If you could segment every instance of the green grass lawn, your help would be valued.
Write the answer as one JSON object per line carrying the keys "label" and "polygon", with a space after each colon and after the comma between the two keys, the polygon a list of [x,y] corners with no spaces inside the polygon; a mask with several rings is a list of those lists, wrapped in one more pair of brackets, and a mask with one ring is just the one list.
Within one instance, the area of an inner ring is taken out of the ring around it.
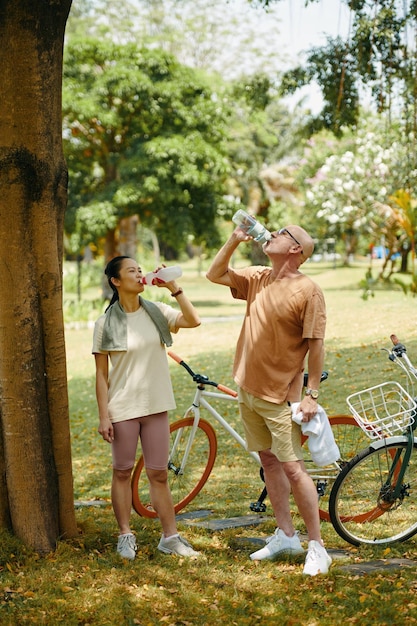
{"label": "green grass lawn", "polygon": [[[338,537],[329,523],[322,522],[322,532],[328,548],[341,550],[327,577],[308,579],[302,576],[302,560],[279,563],[253,563],[248,554],[255,549],[247,538],[267,536],[276,526],[271,518],[258,527],[213,531],[180,523],[180,529],[205,556],[194,562],[163,555],[156,550],[160,534],[159,522],[131,514],[139,548],[136,561],[125,563],[114,554],[117,529],[109,502],[111,474],[110,448],[97,434],[97,412],[94,388],[94,360],[91,355],[92,329],[83,327],[66,331],[75,499],[79,501],[104,500],[107,506],[77,508],[80,537],[69,542],[59,541],[56,552],[43,559],[3,532],[0,550],[0,624],[15,624],[167,625],[274,624],[313,626],[333,626],[337,623],[386,625],[416,623],[417,595],[416,568],[397,568],[361,576],[343,568],[348,565],[376,559],[417,558],[417,538],[390,548],[353,548]],[[365,302],[357,285],[366,272],[366,264],[357,263],[354,268],[336,268],[320,264],[308,264],[304,268],[324,289],[328,311],[328,325],[325,366],[331,375],[322,387],[321,402],[329,414],[347,413],[345,397],[352,392],[391,378],[402,379],[381,348],[389,345],[389,336],[394,331],[407,346],[411,357],[417,362],[416,300],[398,290],[381,289]],[[200,328],[180,332],[174,339],[173,350],[189,362],[192,368],[232,387],[231,367],[245,304],[233,300],[226,288],[210,284],[191,262],[186,263],[181,283],[203,318]],[[261,489],[257,466],[226,434],[218,430],[219,452],[212,474],[201,493],[186,511],[209,509],[215,519],[250,514],[248,506]],[[187,373],[172,360],[171,371],[178,406],[171,419],[180,418],[192,399],[193,385]],[[225,410],[237,429],[241,428],[234,404]],[[294,509],[295,526],[304,533],[304,524]]]}

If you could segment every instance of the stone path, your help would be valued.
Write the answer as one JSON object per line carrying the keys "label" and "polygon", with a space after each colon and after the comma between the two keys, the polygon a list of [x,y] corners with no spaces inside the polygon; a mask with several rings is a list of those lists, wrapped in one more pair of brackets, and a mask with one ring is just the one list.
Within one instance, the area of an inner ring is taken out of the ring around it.
{"label": "stone path", "polygon": [[[273,519],[271,516],[259,515],[251,515],[229,518],[204,520],[204,518],[211,515],[213,511],[198,511],[179,515],[178,514],[177,519],[190,526],[195,526],[214,531],[219,531],[232,528],[256,526],[264,522]],[[357,575],[364,575],[378,571],[397,569],[401,567],[412,567],[417,568],[417,560],[397,558],[388,558],[358,563],[350,563],[342,565],[338,565],[339,569]],[[328,548],[328,552],[332,558],[334,563],[338,560],[347,559],[351,558],[351,554],[348,550]],[[264,539],[259,537],[245,537],[236,539],[237,543],[258,547],[264,545]],[[300,534],[300,541],[307,541],[307,536]]]}
{"label": "stone path", "polygon": [[[205,519],[212,515],[214,511],[208,510],[200,510],[187,513],[177,514],[177,520],[187,525],[203,528],[214,532],[234,528],[256,526],[273,519],[271,516],[258,514],[219,519]],[[412,567],[417,568],[417,560],[398,558],[388,558],[358,563],[338,564],[339,569],[355,575],[364,575],[378,571],[397,569],[401,567]],[[87,501],[75,501],[75,508],[90,507],[99,507],[110,506],[110,502],[103,500],[91,500]],[[264,538],[258,537],[240,537],[235,540],[242,545],[249,545],[253,547],[258,547],[264,545]],[[348,550],[328,548],[328,552],[332,558],[334,563],[338,560],[347,559],[351,558],[351,554]],[[299,534],[301,541],[307,541],[307,536]]]}

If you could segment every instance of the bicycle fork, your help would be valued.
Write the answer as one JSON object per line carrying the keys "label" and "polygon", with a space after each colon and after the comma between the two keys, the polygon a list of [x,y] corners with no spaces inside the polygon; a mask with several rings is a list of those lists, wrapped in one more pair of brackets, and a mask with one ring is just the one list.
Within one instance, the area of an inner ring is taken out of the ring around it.
{"label": "bicycle fork", "polygon": [[183,427],[177,430],[174,442],[172,446],[168,462],[168,470],[173,472],[177,475],[183,475],[184,471],[195,436],[200,420],[200,415],[199,406],[194,404],[186,411],[188,416],[189,411],[193,410],[194,416],[193,424],[184,452],[182,456],[180,465],[176,466],[173,461],[176,457],[177,451],[180,443],[183,437]]}
{"label": "bicycle fork", "polygon": [[410,488],[410,483],[403,484],[404,475],[405,475],[413,449],[414,440],[413,436],[409,436],[407,446],[404,451],[403,459],[401,461],[402,449],[398,449],[394,455],[387,479],[381,488],[378,499],[378,505],[383,509],[390,509],[398,499],[400,505],[404,498],[409,495],[408,489]]}

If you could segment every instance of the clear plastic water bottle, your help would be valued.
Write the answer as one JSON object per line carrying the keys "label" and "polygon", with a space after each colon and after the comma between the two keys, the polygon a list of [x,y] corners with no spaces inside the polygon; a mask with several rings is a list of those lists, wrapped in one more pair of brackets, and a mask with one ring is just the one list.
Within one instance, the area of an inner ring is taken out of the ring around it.
{"label": "clear plastic water bottle", "polygon": [[270,240],[272,236],[270,232],[252,216],[240,208],[232,217],[232,221],[238,226],[247,234],[253,237],[254,240],[260,243],[263,243]]}
{"label": "clear plastic water bottle", "polygon": [[155,285],[159,283],[169,282],[178,278],[182,275],[182,270],[180,266],[171,266],[169,267],[164,267],[156,271],[147,273],[142,279],[142,284],[150,286],[151,285]]}

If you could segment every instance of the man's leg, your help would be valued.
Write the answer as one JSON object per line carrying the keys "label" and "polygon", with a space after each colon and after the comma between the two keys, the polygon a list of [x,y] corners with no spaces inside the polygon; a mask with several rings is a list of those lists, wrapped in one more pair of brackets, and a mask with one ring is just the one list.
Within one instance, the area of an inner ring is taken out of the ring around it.
{"label": "man's leg", "polygon": [[275,455],[268,450],[260,451],[261,461],[263,465],[265,482],[269,497],[276,519],[278,527],[272,537],[268,538],[265,546],[250,555],[251,560],[276,559],[292,555],[296,555],[304,553],[298,535],[295,531],[292,520],[289,503],[290,493],[290,484],[282,466]]}
{"label": "man's leg", "polygon": [[327,573],[332,561],[325,548],[321,537],[320,528],[320,522],[318,504],[318,495],[314,484],[310,477],[305,470],[303,462],[288,462],[283,464],[283,468],[291,485],[292,492],[300,514],[305,522],[308,534],[308,550],[304,567],[303,574],[313,576]]}
{"label": "man's leg", "polygon": [[289,482],[299,512],[306,526],[309,540],[315,540],[321,542],[320,523],[317,491],[312,480],[305,470],[302,461],[290,462],[283,463],[283,469]]}
{"label": "man's leg", "polygon": [[286,535],[291,536],[294,534],[295,530],[293,525],[289,502],[291,490],[290,483],[284,470],[282,465],[274,454],[269,450],[259,452],[264,473],[264,477],[268,495],[276,520],[278,527],[284,531]]}

